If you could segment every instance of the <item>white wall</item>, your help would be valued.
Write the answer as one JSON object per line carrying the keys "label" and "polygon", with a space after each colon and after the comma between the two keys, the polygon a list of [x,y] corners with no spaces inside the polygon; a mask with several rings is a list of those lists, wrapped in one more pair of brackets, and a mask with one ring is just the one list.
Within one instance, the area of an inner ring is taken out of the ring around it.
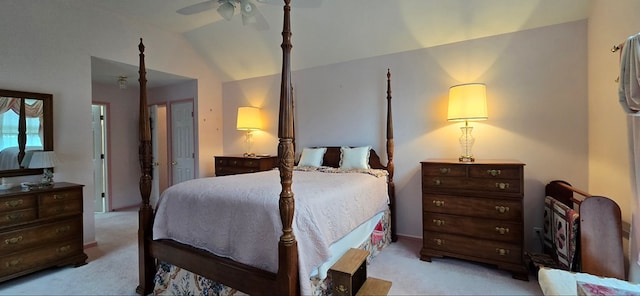
{"label": "white wall", "polygon": [[[206,137],[200,136],[200,153],[212,154],[221,151],[221,119],[220,80],[207,68],[206,64],[183,38],[178,34],[163,32],[152,26],[96,9],[84,1],[4,0],[0,12],[0,40],[4,41],[0,49],[0,88],[6,89],[52,93],[54,102],[54,146],[61,163],[56,168],[56,180],[84,184],[85,203],[84,208],[84,240],[89,243],[95,239],[93,212],[93,185],[91,111],[92,92],[91,79],[91,60],[92,56],[134,65],[138,64],[138,39],[143,36],[146,47],[146,64],[148,68],[204,81],[198,85],[198,128],[200,132],[207,131]],[[213,175],[212,165],[200,165],[200,175]],[[112,121],[118,121],[117,115],[113,114]],[[137,129],[137,124],[129,128]]]}
{"label": "white wall", "polygon": [[[487,84],[489,120],[473,123],[476,142],[473,151],[479,161],[483,159],[516,159],[525,163],[525,233],[528,249],[539,249],[538,241],[533,237],[532,227],[541,226],[545,184],[552,180],[564,179],[581,188],[587,188],[588,158],[587,126],[587,21],[569,23],[417,50],[296,71],[292,74],[296,101],[297,144],[299,148],[320,145],[359,145],[370,144],[386,158],[384,147],[386,100],[386,69],[391,68],[394,121],[398,233],[421,238],[422,229],[420,169],[419,162],[428,158],[457,158],[460,153],[458,142],[460,123],[446,122],[447,89],[453,85],[470,82],[483,82]],[[277,117],[280,80],[279,75],[223,83],[224,133],[224,150],[226,154],[242,153],[244,149],[243,134],[235,129],[236,107],[246,105],[262,107],[268,127],[255,134],[254,152],[277,154]]]}
{"label": "white wall", "polygon": [[[589,100],[589,192],[593,194],[604,195],[616,201],[621,208],[623,221],[630,222],[632,213],[638,214],[637,205],[633,200],[632,185],[630,174],[632,168],[629,147],[627,123],[626,115],[618,101],[618,85],[615,81],[619,74],[619,52],[611,53],[612,46],[623,42],[630,36],[640,32],[640,19],[637,14],[640,9],[640,1],[632,0],[607,1],[603,0],[594,0],[589,19],[588,41],[589,59],[588,84]],[[640,269],[636,263],[638,254],[631,251],[630,281],[640,282]],[[639,227],[638,222],[634,222],[635,228]]]}

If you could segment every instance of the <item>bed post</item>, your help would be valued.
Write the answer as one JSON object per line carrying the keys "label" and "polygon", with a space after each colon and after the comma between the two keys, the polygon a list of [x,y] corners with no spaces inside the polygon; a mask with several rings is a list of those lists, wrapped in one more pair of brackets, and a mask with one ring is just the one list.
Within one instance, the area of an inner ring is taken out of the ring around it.
{"label": "bed post", "polygon": [[390,200],[391,222],[391,237],[393,242],[397,241],[396,224],[396,215],[395,211],[396,207],[395,200],[395,185],[393,180],[394,172],[394,164],[393,160],[394,150],[393,122],[392,118],[391,91],[390,71],[388,68],[387,79],[387,139],[386,143],[387,153],[387,169],[389,174],[388,187],[389,196]]}
{"label": "bed post", "polygon": [[148,241],[151,237],[151,228],[153,216],[153,210],[150,205],[152,159],[151,142],[151,136],[148,112],[147,108],[146,85],[146,72],[144,58],[144,45],[140,37],[139,50],[139,79],[140,89],[139,112],[139,157],[142,175],[139,182],[139,186],[142,202],[139,211],[138,250],[139,250],[139,285],[136,289],[137,294],[146,295],[152,291],[155,268],[154,260],[151,256]]}
{"label": "bed post", "polygon": [[293,145],[294,138],[293,121],[293,103],[291,93],[290,51],[292,47],[290,25],[290,0],[284,0],[283,40],[281,47],[283,52],[281,86],[279,113],[279,125],[278,134],[279,138],[278,153],[279,169],[282,189],[279,199],[279,206],[283,233],[279,240],[278,253],[279,262],[277,278],[278,295],[296,295],[298,291],[298,263],[297,244],[292,227],[294,212],[294,194],[292,190],[292,180],[294,157],[295,152]]}

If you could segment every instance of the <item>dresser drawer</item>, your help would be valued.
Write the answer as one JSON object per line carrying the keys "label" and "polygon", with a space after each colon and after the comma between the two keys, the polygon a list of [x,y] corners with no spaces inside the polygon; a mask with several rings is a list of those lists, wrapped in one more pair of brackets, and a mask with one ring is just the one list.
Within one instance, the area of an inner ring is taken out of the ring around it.
{"label": "dresser drawer", "polygon": [[504,262],[509,263],[522,264],[522,249],[519,245],[496,241],[485,240],[449,234],[432,232],[424,232],[424,238],[423,240],[424,248],[439,251],[446,253],[450,253],[479,258],[487,260]]}
{"label": "dresser drawer", "polygon": [[36,207],[36,195],[25,195],[23,196],[19,196],[4,198],[0,200],[0,213],[8,212]]}
{"label": "dresser drawer", "polygon": [[51,217],[61,215],[69,215],[82,213],[82,191],[62,191],[47,193],[39,195],[40,202],[39,213],[39,217],[42,218]]}
{"label": "dresser drawer", "polygon": [[34,208],[30,208],[26,209],[14,211],[1,213],[0,215],[0,227],[10,226],[31,221],[35,220],[37,217],[37,210]]}
{"label": "dresser drawer", "polygon": [[21,272],[29,269],[38,268],[46,264],[55,263],[56,260],[64,259],[71,256],[82,254],[82,243],[80,239],[75,239],[54,244],[37,249],[33,249],[21,252],[15,253],[11,255],[0,257],[0,277],[6,276]]}
{"label": "dresser drawer", "polygon": [[7,232],[0,234],[0,254],[5,254],[9,252],[17,251],[34,247],[46,243],[70,239],[71,238],[78,237],[82,231],[82,219],[79,215],[79,217],[55,223],[48,224]]}
{"label": "dresser drawer", "polygon": [[496,220],[450,215],[424,212],[423,217],[423,223],[425,231],[441,232],[462,235],[484,239],[488,239],[506,242],[519,243],[522,239],[522,225],[518,223],[500,220]]}
{"label": "dresser drawer", "polygon": [[509,179],[497,178],[493,179],[475,178],[447,177],[433,176],[425,176],[422,183],[424,191],[438,191],[449,190],[458,191],[462,190],[469,191],[475,191],[492,192],[500,194],[516,194],[522,192],[522,185],[520,180],[514,179]]}
{"label": "dresser drawer", "polygon": [[474,178],[484,178],[505,179],[509,179],[520,180],[522,175],[521,167],[508,166],[486,165],[479,165],[475,166],[469,166],[469,177]]}
{"label": "dresser drawer", "polygon": [[431,177],[435,176],[446,177],[467,177],[467,167],[465,166],[446,164],[422,164],[422,175],[427,177],[431,176]]}
{"label": "dresser drawer", "polygon": [[423,194],[423,209],[430,212],[472,216],[503,220],[507,220],[520,221],[523,215],[521,199],[514,199],[484,198],[460,196],[439,195],[431,194],[432,195]]}

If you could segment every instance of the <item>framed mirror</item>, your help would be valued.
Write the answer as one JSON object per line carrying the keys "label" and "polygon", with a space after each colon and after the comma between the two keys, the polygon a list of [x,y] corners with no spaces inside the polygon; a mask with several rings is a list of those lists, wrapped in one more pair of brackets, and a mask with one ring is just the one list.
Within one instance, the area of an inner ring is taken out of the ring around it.
{"label": "framed mirror", "polygon": [[5,177],[43,174],[43,169],[31,169],[23,167],[21,163],[27,151],[36,150],[53,151],[53,141],[52,94],[26,92],[0,89],[0,177]]}

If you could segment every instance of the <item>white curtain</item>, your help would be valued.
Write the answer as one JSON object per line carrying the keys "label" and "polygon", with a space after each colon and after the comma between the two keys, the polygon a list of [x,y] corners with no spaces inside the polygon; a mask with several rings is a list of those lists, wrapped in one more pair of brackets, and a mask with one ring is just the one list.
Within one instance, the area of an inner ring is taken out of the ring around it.
{"label": "white curtain", "polygon": [[[640,157],[640,111],[640,79],[640,33],[628,38],[623,45],[620,60],[619,100],[621,105],[628,115],[629,146],[630,152],[630,161],[632,165],[631,175],[633,188],[632,189],[633,198],[632,229],[630,241],[631,252],[634,252],[638,259],[636,263],[640,266]],[[632,267],[630,270],[630,278],[634,278],[637,276],[632,275],[633,271],[638,269]]]}

